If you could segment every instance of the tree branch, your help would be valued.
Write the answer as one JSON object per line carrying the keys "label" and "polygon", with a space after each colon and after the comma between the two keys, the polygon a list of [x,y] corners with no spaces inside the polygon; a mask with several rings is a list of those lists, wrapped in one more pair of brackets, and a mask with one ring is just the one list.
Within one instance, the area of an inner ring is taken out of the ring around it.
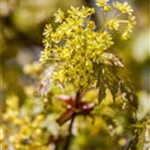
{"label": "tree branch", "polygon": [[70,146],[71,140],[73,135],[72,134],[73,125],[75,120],[75,115],[74,115],[71,120],[68,130],[69,131],[69,135],[67,137],[65,144],[63,148],[63,150],[68,150]]}
{"label": "tree branch", "polygon": [[[68,150],[70,146],[71,140],[73,135],[72,134],[73,125],[75,120],[76,114],[77,113],[74,113],[72,118],[68,129],[69,135],[68,135],[64,146],[62,150]],[[80,102],[81,98],[81,93],[78,91],[76,95],[75,102],[75,103],[76,106],[74,107],[78,108],[78,103]]]}

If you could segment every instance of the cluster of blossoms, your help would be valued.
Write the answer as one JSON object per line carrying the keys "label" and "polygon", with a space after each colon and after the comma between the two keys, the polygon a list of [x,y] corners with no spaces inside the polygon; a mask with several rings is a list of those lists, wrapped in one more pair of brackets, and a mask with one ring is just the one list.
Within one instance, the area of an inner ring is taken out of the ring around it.
{"label": "cluster of blossoms", "polygon": [[127,2],[123,3],[117,2],[113,3],[113,6],[109,5],[107,0],[101,0],[96,3],[98,7],[102,8],[102,11],[109,12],[114,8],[118,14],[113,18],[108,20],[103,24],[101,29],[97,31],[95,23],[91,20],[91,16],[95,13],[95,9],[85,7],[79,8],[71,7],[66,16],[64,12],[59,9],[55,16],[55,22],[58,23],[58,27],[55,30],[50,23],[48,26],[47,24],[44,33],[44,44],[45,48],[41,55],[40,62],[44,64],[48,62],[53,63],[56,65],[53,73],[51,77],[55,83],[58,83],[62,85],[67,85],[68,83],[72,83],[76,90],[84,89],[90,86],[95,86],[97,83],[96,79],[95,66],[99,65],[104,63],[105,59],[103,56],[108,56],[103,54],[114,44],[113,40],[112,31],[121,30],[121,27],[127,28],[122,31],[122,35],[123,39],[127,39],[132,31],[135,24],[135,19],[133,15],[133,11],[131,7]]}
{"label": "cluster of blossoms", "polygon": [[43,114],[37,114],[35,117],[33,114],[31,115],[29,110],[24,107],[22,107],[20,108],[19,104],[19,100],[17,96],[16,95],[12,95],[8,97],[6,101],[6,110],[1,119],[2,123],[0,126],[0,145],[5,149],[25,150],[29,150],[33,149],[40,150],[46,150],[48,149],[46,144],[47,140],[46,134],[43,133],[43,129],[41,125],[42,125],[44,119],[45,119]]}
{"label": "cluster of blossoms", "polygon": [[96,5],[100,7],[105,11],[107,12],[111,10],[111,6],[107,4],[109,1],[110,0],[97,0]]}

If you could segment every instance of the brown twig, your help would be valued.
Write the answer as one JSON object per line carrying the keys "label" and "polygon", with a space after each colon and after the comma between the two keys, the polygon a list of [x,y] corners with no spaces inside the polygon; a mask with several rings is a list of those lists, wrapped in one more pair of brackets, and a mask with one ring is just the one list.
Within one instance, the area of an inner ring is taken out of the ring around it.
{"label": "brown twig", "polygon": [[[75,120],[76,114],[75,112],[72,118],[68,129],[69,135],[67,137],[66,141],[62,150],[68,150],[69,149],[72,137],[72,131],[74,122]],[[77,92],[75,100],[75,104],[76,106],[74,107],[78,108],[78,105],[81,99],[81,95],[80,92]]]}
{"label": "brown twig", "polygon": [[72,134],[72,130],[75,119],[75,115],[74,115],[71,120],[68,130],[69,131],[69,135],[67,137],[66,141],[64,145],[63,150],[68,150],[70,146],[71,140],[73,135]]}

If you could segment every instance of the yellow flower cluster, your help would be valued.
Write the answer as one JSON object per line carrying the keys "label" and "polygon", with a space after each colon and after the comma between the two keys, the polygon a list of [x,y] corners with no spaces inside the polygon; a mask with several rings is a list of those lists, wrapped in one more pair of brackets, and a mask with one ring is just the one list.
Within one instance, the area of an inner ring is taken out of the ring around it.
{"label": "yellow flower cluster", "polygon": [[125,31],[122,35],[122,38],[125,40],[130,38],[130,34],[131,34],[133,30],[133,26],[134,27],[136,23],[135,18],[135,16],[129,16],[128,19],[127,26]]}
{"label": "yellow flower cluster", "polygon": [[[121,11],[121,13],[109,20],[105,23],[100,31],[96,31],[96,26],[94,22],[89,18],[95,13],[93,8],[89,8],[85,7],[79,8],[71,7],[66,18],[64,16],[64,12],[59,9],[55,16],[55,22],[59,24],[55,30],[51,25],[46,25],[44,32],[44,41],[43,41],[45,48],[41,55],[40,62],[43,63],[53,63],[57,64],[52,76],[53,81],[58,84],[65,85],[68,83],[72,83],[76,90],[79,90],[91,86],[95,85],[96,81],[96,76],[94,70],[94,65],[98,65],[103,63],[102,54],[114,44],[113,39],[112,32],[108,32],[111,30],[119,30],[121,23],[127,23],[127,29],[122,34],[123,39],[127,39],[129,35],[132,31],[135,23],[134,18],[131,7],[127,3],[123,3],[115,2],[114,7],[117,11]],[[106,11],[105,7],[112,7],[107,4],[108,0],[100,0],[102,1],[97,1],[97,5],[102,8]],[[125,16],[123,15],[128,15],[128,19],[122,20]]]}
{"label": "yellow flower cluster", "polygon": [[133,14],[133,10],[131,6],[126,2],[122,3],[118,2],[115,2],[114,5],[115,8],[121,12],[125,14],[127,14],[131,16]]}
{"label": "yellow flower cluster", "polygon": [[44,119],[44,116],[41,114],[39,114],[33,118],[31,118],[31,115],[27,114],[25,108],[21,108],[20,110],[19,104],[19,100],[17,96],[15,95],[11,95],[13,96],[9,96],[6,101],[6,111],[3,115],[1,119],[3,124],[0,127],[0,145],[2,145],[2,148],[6,149],[10,149],[10,144],[12,148],[16,150],[34,150],[32,149],[41,150],[49,150],[46,144],[46,138],[42,137],[44,136],[42,127],[41,125]]}
{"label": "yellow flower cluster", "polygon": [[117,19],[112,19],[108,21],[108,26],[110,30],[118,30],[119,26],[119,20]]}
{"label": "yellow flower cluster", "polygon": [[[135,17],[133,14],[133,10],[130,5],[126,2],[122,3],[118,2],[114,2],[112,6],[111,7],[115,8],[112,10],[116,10],[117,11],[117,15],[115,16],[113,17],[115,18],[109,19],[104,25],[105,30],[107,28],[111,30],[120,31],[122,35],[122,39],[126,40],[130,38],[130,34],[132,33],[133,29],[133,28],[135,25],[136,24]],[[100,4],[97,6],[104,7],[106,5],[107,7],[107,3],[102,3],[102,1],[99,1]],[[107,2],[106,0],[105,2]]]}
{"label": "yellow flower cluster", "polygon": [[96,5],[100,7],[105,11],[107,12],[111,10],[111,6],[107,4],[109,1],[110,0],[97,0],[96,3]]}
{"label": "yellow flower cluster", "polygon": [[121,24],[122,23],[126,25],[126,27],[123,33],[122,34],[122,38],[125,40],[131,37],[130,36],[130,35],[133,30],[133,28],[135,25],[136,24],[135,17],[133,14],[133,10],[131,6],[126,2],[122,3],[118,2],[116,2],[112,5],[114,5],[114,9],[115,8],[122,14],[119,14],[118,21],[120,16],[121,17],[123,16],[121,15],[126,15],[124,16],[128,18],[126,20],[122,20],[120,19],[119,23]]}

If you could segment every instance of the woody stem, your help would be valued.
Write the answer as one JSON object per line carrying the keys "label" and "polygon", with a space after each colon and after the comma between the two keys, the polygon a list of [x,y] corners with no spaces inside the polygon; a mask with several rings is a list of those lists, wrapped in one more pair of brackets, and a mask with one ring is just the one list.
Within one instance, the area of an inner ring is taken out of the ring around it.
{"label": "woody stem", "polygon": [[[68,129],[69,135],[68,135],[64,146],[62,150],[68,150],[69,149],[72,137],[72,132],[73,126],[75,119],[76,115],[75,112],[73,116],[72,116],[70,124]],[[75,100],[75,107],[78,108],[78,104],[80,101],[80,94],[81,96],[80,92],[77,92]]]}

